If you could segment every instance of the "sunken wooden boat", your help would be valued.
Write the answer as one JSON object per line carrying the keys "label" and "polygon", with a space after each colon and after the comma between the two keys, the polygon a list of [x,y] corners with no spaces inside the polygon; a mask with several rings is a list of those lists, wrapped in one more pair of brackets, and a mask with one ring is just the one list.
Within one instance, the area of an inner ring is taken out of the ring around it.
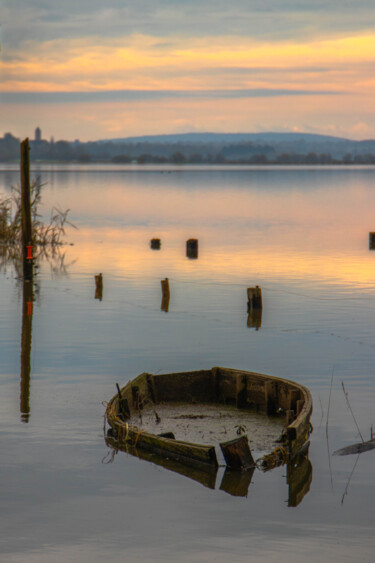
{"label": "sunken wooden boat", "polygon": [[[168,459],[201,469],[218,466],[215,445],[196,443],[174,438],[173,432],[160,434],[143,430],[134,421],[137,416],[142,417],[142,412],[151,406],[158,418],[156,407],[177,403],[187,405],[203,404],[210,408],[219,408],[230,405],[238,412],[251,411],[263,414],[265,420],[269,417],[278,417],[281,421],[281,431],[278,441],[278,446],[262,457],[260,465],[265,469],[285,463],[296,455],[307,441],[311,430],[310,418],[312,411],[312,399],[309,390],[298,383],[284,379],[258,373],[219,367],[215,367],[209,370],[163,374],[155,374],[143,373],[121,388],[106,406],[106,418],[111,428],[111,433],[119,448],[125,444],[139,450],[147,451]],[[227,465],[232,468],[249,469],[255,465],[250,454],[243,450],[246,445],[243,435],[225,443],[220,443]]]}

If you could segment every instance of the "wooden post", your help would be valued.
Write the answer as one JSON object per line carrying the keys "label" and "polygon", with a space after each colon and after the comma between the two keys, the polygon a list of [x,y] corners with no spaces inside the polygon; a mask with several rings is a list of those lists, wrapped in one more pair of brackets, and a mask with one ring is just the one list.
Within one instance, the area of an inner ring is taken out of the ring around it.
{"label": "wooden post", "polygon": [[246,435],[244,435],[239,438],[223,443],[219,444],[228,467],[232,469],[243,470],[247,470],[253,468],[255,464],[249,445],[248,440]]}
{"label": "wooden post", "polygon": [[256,310],[262,309],[262,294],[261,289],[258,285],[254,288],[247,288],[248,304],[248,312],[253,311],[251,310],[258,309]]}
{"label": "wooden post", "polygon": [[160,250],[161,244],[161,243],[160,239],[159,239],[153,238],[155,239],[151,239],[150,244],[151,249],[156,250]]}
{"label": "wooden post", "polygon": [[103,277],[101,272],[100,274],[96,275],[95,276],[95,282],[96,286],[95,295],[95,299],[100,299],[98,300],[102,301],[103,295]]}
{"label": "wooden post", "polygon": [[198,257],[198,239],[188,239],[186,243],[186,256],[191,259],[197,259]]}
{"label": "wooden post", "polygon": [[161,310],[167,312],[169,311],[170,291],[169,286],[169,282],[168,278],[163,279],[165,280],[161,280],[162,297]]}
{"label": "wooden post", "polygon": [[22,230],[23,271],[25,279],[32,279],[33,268],[32,249],[29,248],[33,245],[32,235],[31,207],[30,200],[30,173],[29,140],[27,137],[25,140],[21,142],[20,151],[20,168],[21,190],[21,208]]}
{"label": "wooden post", "polygon": [[375,250],[375,232],[370,232],[369,235],[369,250]]}

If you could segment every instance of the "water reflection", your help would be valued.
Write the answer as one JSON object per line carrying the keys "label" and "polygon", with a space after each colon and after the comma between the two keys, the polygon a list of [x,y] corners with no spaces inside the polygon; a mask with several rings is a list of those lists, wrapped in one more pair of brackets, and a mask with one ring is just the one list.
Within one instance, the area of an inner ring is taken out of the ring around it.
{"label": "water reflection", "polygon": [[301,450],[293,459],[288,461],[287,466],[287,481],[289,489],[288,502],[288,506],[293,507],[298,506],[309,491],[312,480],[312,464],[308,457],[309,447],[309,442]]}
{"label": "water reflection", "polygon": [[0,254],[1,258],[0,267],[0,271],[4,270],[8,267],[16,273],[16,279],[22,280],[22,318],[21,341],[20,370],[20,415],[22,423],[28,423],[31,415],[30,398],[31,366],[32,332],[34,306],[35,298],[39,295],[40,289],[39,285],[36,281],[36,277],[39,271],[40,262],[45,258],[50,266],[51,272],[57,277],[67,274],[67,266],[64,262],[65,254],[60,252],[60,249],[55,249],[50,254],[46,248],[42,249],[36,259],[22,260],[20,247],[17,245],[9,245],[7,246],[2,246]]}
{"label": "water reflection", "polygon": [[30,377],[31,365],[30,360],[32,336],[33,306],[34,298],[33,283],[33,273],[31,273],[31,277],[24,277],[23,282],[22,316],[21,354],[21,372],[20,395],[20,404],[21,422],[28,423],[30,416]]}
{"label": "water reflection", "polygon": [[[217,483],[218,467],[207,464],[207,467],[192,467],[181,462],[154,454],[126,443],[119,445],[118,441],[114,438],[110,429],[105,437],[105,441],[110,450],[105,462],[113,462],[118,451],[122,451],[140,459],[153,463],[158,466],[193,480],[207,488],[220,490],[232,496],[247,497],[257,466],[247,471],[237,471],[226,467],[220,483]],[[286,465],[287,470],[286,481],[288,488],[288,507],[295,507],[299,505],[309,491],[312,480],[312,466],[309,456],[309,442],[292,458],[288,459]]]}
{"label": "water reflection", "polygon": [[97,299],[100,301],[102,301],[103,297],[103,277],[101,272],[100,274],[96,275],[95,276],[95,299]]}
{"label": "water reflection", "polygon": [[254,328],[258,331],[261,327],[262,321],[262,309],[253,309],[248,311],[247,322],[247,327],[250,328]]}

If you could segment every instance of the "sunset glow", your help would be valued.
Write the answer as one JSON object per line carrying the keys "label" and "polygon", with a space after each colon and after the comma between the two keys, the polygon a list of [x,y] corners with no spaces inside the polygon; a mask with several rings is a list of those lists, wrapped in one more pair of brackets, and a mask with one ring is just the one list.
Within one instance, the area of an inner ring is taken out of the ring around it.
{"label": "sunset glow", "polygon": [[[14,3],[5,1],[4,15],[9,17],[3,32],[0,97],[3,128],[22,136],[31,133],[38,123],[47,136],[71,139],[78,137],[83,140],[150,133],[166,133],[196,131],[301,131],[338,135],[358,139],[375,137],[375,124],[372,100],[375,94],[375,85],[371,71],[375,58],[375,37],[364,7],[360,8],[350,28],[350,14],[339,9],[335,16],[328,10],[292,12],[269,0],[275,24],[260,12],[245,12],[243,3],[238,0],[240,11],[236,15],[237,33],[223,23],[226,15],[231,22],[235,11],[219,1],[221,16],[203,3],[202,16],[189,10],[189,1],[179,14],[166,2],[159,0],[142,17],[141,8],[131,8],[135,25],[126,17],[126,30],[120,33],[116,17],[124,18],[129,7],[118,10],[116,1],[105,12],[93,1],[84,26],[79,6],[71,9],[78,14],[76,20],[62,14],[53,1],[48,9],[39,0],[27,15],[40,32],[39,36],[21,35],[22,23],[12,22]],[[58,10],[59,25],[43,24],[38,13],[48,19],[49,9],[52,15]],[[206,35],[201,29],[202,17],[208,26]],[[79,99],[69,97],[72,93],[80,94]],[[20,41],[13,40],[18,32]],[[108,117],[108,102],[112,110]]]}

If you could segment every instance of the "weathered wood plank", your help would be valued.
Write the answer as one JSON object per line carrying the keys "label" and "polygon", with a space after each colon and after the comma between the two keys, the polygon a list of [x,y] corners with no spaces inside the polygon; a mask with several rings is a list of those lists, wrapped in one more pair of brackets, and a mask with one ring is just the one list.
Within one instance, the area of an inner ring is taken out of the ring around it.
{"label": "weathered wood plank", "polygon": [[229,468],[234,469],[246,470],[256,466],[249,446],[247,436],[244,435],[239,438],[224,443],[220,443],[220,447],[227,465]]}

